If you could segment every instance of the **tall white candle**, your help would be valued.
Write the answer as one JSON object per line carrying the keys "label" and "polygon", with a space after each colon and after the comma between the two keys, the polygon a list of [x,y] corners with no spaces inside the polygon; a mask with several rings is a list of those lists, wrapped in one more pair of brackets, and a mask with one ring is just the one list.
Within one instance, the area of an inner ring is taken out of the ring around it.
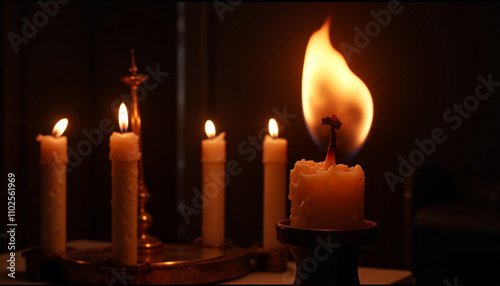
{"label": "tall white candle", "polygon": [[69,121],[65,118],[59,121],[55,126],[51,135],[38,135],[36,140],[40,142],[40,161],[41,173],[41,250],[45,253],[63,253],[66,249],[66,178],[66,165],[68,161],[67,150],[67,137],[62,135]]}
{"label": "tall white candle", "polygon": [[276,240],[275,223],[286,218],[286,206],[287,190],[286,173],[287,151],[287,140],[283,138],[278,138],[278,125],[274,118],[269,121],[269,132],[272,136],[266,135],[263,144],[264,183],[263,242],[263,249],[277,249],[285,247]]}
{"label": "tall white candle", "polygon": [[137,223],[138,193],[138,161],[141,155],[138,144],[139,137],[135,134],[131,132],[126,132],[128,128],[128,114],[125,106],[122,102],[119,112],[120,130],[126,133],[120,133],[114,132],[110,137],[110,152],[109,157],[112,164],[112,197],[111,201],[112,207],[112,262],[116,265],[126,265],[128,266],[137,265]]}
{"label": "tall white candle", "polygon": [[202,173],[203,195],[204,203],[202,213],[202,236],[203,244],[208,245],[219,245],[224,244],[225,236],[225,173],[226,149],[225,132],[221,132],[218,136],[215,136],[216,132],[215,127],[212,121],[208,120],[205,125],[205,130],[209,139],[202,140]]}

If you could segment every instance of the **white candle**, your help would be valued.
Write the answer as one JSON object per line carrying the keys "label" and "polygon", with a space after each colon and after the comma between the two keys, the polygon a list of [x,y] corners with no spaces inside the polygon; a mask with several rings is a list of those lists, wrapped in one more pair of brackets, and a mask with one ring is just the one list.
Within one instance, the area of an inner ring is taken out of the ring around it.
{"label": "white candle", "polygon": [[110,152],[109,157],[112,164],[112,197],[111,201],[112,207],[112,262],[116,265],[126,265],[128,266],[137,265],[137,225],[138,191],[138,161],[141,155],[138,144],[139,137],[135,134],[131,132],[126,132],[128,127],[128,117],[125,105],[122,103],[119,112],[120,130],[126,133],[120,133],[114,132],[110,137]]}
{"label": "white candle", "polygon": [[215,127],[212,121],[208,120],[205,125],[205,130],[209,139],[202,140],[202,159],[201,157],[202,167],[203,199],[204,200],[202,214],[202,236],[203,244],[208,245],[220,245],[224,244],[225,234],[225,173],[226,149],[225,132],[221,132],[217,137]]}
{"label": "white candle", "polygon": [[51,135],[38,135],[36,140],[40,142],[40,155],[41,177],[41,249],[43,253],[64,253],[66,248],[66,165],[68,161],[67,150],[67,137],[62,135],[69,121],[65,118],[59,121],[55,126]]}
{"label": "white candle", "polygon": [[264,183],[263,241],[263,249],[277,249],[285,247],[276,240],[275,223],[286,218],[286,200],[287,194],[286,173],[287,151],[287,140],[283,138],[278,138],[278,126],[275,119],[269,120],[269,132],[272,136],[266,135],[263,144]]}

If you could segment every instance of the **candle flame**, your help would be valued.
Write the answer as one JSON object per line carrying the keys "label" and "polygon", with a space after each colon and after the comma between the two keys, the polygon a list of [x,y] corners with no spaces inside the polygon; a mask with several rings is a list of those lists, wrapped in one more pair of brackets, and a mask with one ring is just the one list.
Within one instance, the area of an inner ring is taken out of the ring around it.
{"label": "candle flame", "polygon": [[214,124],[211,120],[207,120],[205,126],[205,131],[208,138],[212,138],[215,137],[216,133],[215,125]]}
{"label": "candle flame", "polygon": [[316,145],[326,151],[329,144],[330,130],[321,126],[321,118],[335,113],[343,122],[342,128],[337,132],[337,153],[347,157],[352,157],[361,149],[369,133],[373,118],[373,102],[370,92],[365,84],[349,68],[342,54],[335,50],[331,44],[329,36],[330,24],[330,19],[327,19],[321,28],[313,33],[310,38],[305,55],[302,82],[302,102],[305,121],[309,132]]}
{"label": "candle flame", "polygon": [[119,124],[120,130],[122,133],[128,131],[128,114],[127,109],[124,103],[122,102],[119,109]]}
{"label": "candle flame", "polygon": [[52,131],[52,135],[56,136],[54,137],[59,137],[63,134],[66,129],[68,124],[68,120],[67,118],[63,118],[56,123]]}
{"label": "candle flame", "polygon": [[272,117],[269,121],[268,130],[269,128],[269,133],[273,138],[277,138],[279,134],[279,130],[278,125],[275,119],[273,118]]}

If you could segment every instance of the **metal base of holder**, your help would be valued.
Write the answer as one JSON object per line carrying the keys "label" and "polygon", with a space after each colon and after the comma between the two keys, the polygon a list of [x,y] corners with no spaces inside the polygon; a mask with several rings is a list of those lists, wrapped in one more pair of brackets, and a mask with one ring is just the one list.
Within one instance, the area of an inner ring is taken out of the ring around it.
{"label": "metal base of holder", "polygon": [[289,219],[276,223],[277,240],[289,247],[296,261],[296,273],[294,285],[360,285],[358,274],[358,264],[362,251],[369,246],[375,243],[377,239],[377,223],[368,220],[364,220],[364,227],[356,229],[308,229],[291,227]]}
{"label": "metal base of holder", "polygon": [[211,245],[205,244],[203,242],[202,237],[197,237],[199,238],[194,239],[193,244],[199,247],[207,248],[220,249],[222,250],[227,249],[231,249],[233,246],[233,241],[227,238],[226,237],[223,244],[215,244]]}
{"label": "metal base of holder", "polygon": [[250,272],[250,262],[249,251],[244,248],[232,246],[225,249],[214,248],[191,244],[164,244],[162,252],[143,254],[139,253],[137,265],[131,266],[113,265],[111,259],[111,247],[107,247],[69,251],[59,256],[52,256],[50,260],[50,267],[46,264],[41,265],[38,261],[42,258],[33,251],[22,253],[26,260],[28,274],[32,279],[55,282],[61,282],[67,284],[108,284],[112,283],[145,284],[202,284],[219,282],[229,280],[243,276]]}
{"label": "metal base of holder", "polygon": [[163,242],[156,238],[147,234],[146,236],[145,234],[145,238],[139,238],[138,243],[138,254],[141,255],[147,255],[157,253],[163,251]]}
{"label": "metal base of holder", "polygon": [[165,244],[162,252],[144,256],[139,254],[139,264],[131,268],[122,266],[110,265],[111,248],[78,251],[61,255],[58,260],[61,265],[60,280],[67,283],[100,284],[107,284],[113,279],[128,277],[131,283],[148,284],[201,284],[218,282],[233,279],[245,275],[250,271],[248,253],[246,249],[235,247],[223,250],[203,247],[193,245],[183,245]]}

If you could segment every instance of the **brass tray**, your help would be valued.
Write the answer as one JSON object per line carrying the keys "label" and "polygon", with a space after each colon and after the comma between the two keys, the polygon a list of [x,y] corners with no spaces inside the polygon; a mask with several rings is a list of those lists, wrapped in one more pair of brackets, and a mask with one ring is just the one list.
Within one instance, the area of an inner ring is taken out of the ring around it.
{"label": "brass tray", "polygon": [[146,255],[139,254],[139,262],[137,266],[119,266],[111,264],[111,247],[106,247],[69,251],[56,258],[57,268],[57,280],[65,283],[78,284],[102,284],[113,285],[138,284],[201,284],[219,282],[229,280],[243,276],[250,272],[250,254],[248,249],[232,246],[226,249],[211,248],[194,244],[164,244],[162,252]]}

